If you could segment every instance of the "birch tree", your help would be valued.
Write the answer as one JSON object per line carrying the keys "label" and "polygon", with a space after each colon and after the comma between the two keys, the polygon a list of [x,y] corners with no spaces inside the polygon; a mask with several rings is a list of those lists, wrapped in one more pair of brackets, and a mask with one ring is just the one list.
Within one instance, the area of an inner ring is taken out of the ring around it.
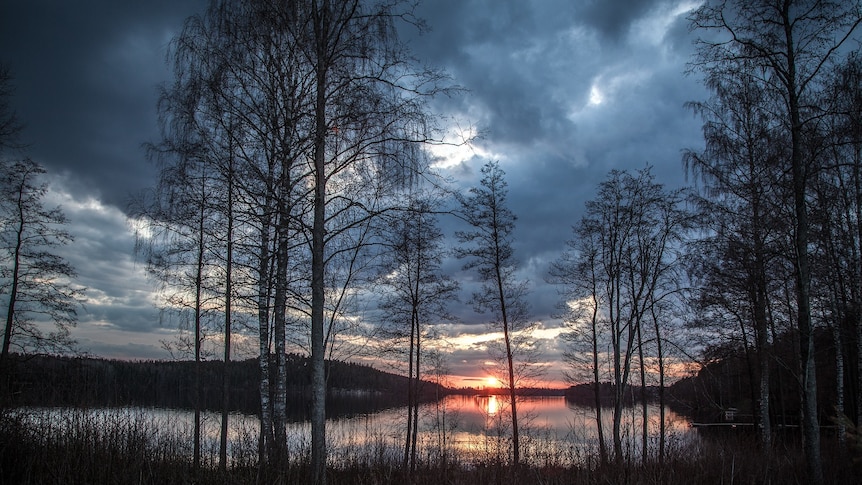
{"label": "birch tree", "polygon": [[[44,167],[27,157],[17,160],[7,157],[9,152],[21,149],[19,138],[23,126],[11,104],[14,89],[12,75],[7,65],[0,64],[0,155],[5,156],[0,162],[0,251],[0,295],[6,295],[6,312],[2,348],[0,352],[0,375],[7,371],[8,357],[13,348],[21,352],[63,353],[73,349],[74,343],[69,330],[74,326],[85,289],[75,285],[76,271],[63,257],[56,253],[58,249],[73,242],[73,237],[64,227],[68,220],[60,207],[46,208],[43,201],[48,191]],[[46,332],[45,323],[54,326],[55,330]]]}
{"label": "birch tree", "polygon": [[565,250],[558,261],[553,263],[550,272],[551,281],[561,287],[559,291],[562,297],[560,317],[564,322],[568,331],[561,335],[568,346],[564,354],[567,378],[575,384],[590,379],[593,389],[593,401],[600,461],[605,464],[609,461],[603,421],[602,379],[608,375],[604,362],[607,328],[605,313],[606,298],[600,290],[602,283],[600,253],[602,239],[599,232],[592,230],[588,220],[583,220],[579,225],[573,227],[574,238],[567,241]]}
{"label": "birch tree", "polygon": [[345,202],[350,209],[366,212],[356,222],[375,217],[384,209],[350,202],[357,193],[342,192],[330,181],[339,176],[360,180],[385,194],[412,177],[422,168],[415,165],[416,157],[401,158],[402,147],[421,142],[428,138],[425,98],[439,92],[440,74],[413,66],[405,48],[398,40],[394,21],[411,18],[411,7],[406,2],[367,4],[358,0],[314,0],[304,7],[305,54],[313,74],[313,113],[311,158],[309,164],[312,191],[309,247],[311,254],[311,291],[312,429],[312,481],[316,484],[325,483],[325,421],[326,379],[324,361],[326,348],[325,317],[328,250],[342,233],[356,227],[354,223],[339,227],[331,224]]}
{"label": "birch tree", "polygon": [[807,200],[812,166],[806,153],[804,132],[807,126],[821,114],[812,108],[818,90],[822,89],[828,66],[846,45],[850,47],[862,18],[862,6],[856,1],[786,0],[758,0],[754,2],[736,0],[707,2],[691,15],[692,27],[702,33],[693,63],[694,68],[709,74],[729,73],[736,69],[746,69],[775,97],[772,104],[780,114],[790,142],[787,168],[791,176],[793,208],[797,327],[800,337],[801,382],[803,409],[803,443],[806,457],[808,482],[815,485],[823,483],[814,353],[814,343],[810,296],[811,272],[809,253],[810,233]]}
{"label": "birch tree", "polygon": [[[409,2],[374,3],[355,0],[307,0],[283,3],[254,0],[214,0],[206,14],[191,18],[176,42],[175,68],[178,92],[203,84],[206,95],[188,117],[213,141],[233,140],[240,177],[235,181],[242,207],[238,209],[244,224],[259,235],[255,243],[244,247],[247,267],[256,269],[261,378],[261,468],[267,468],[265,454],[283,460],[285,339],[303,340],[301,335],[287,336],[287,323],[307,314],[310,325],[292,327],[306,330],[312,362],[312,482],[325,483],[325,444],[326,354],[334,349],[336,331],[352,288],[365,268],[364,258],[376,236],[374,220],[390,206],[389,197],[421,170],[404,148],[424,141],[432,128],[426,115],[424,99],[438,91],[439,74],[416,67],[397,37],[396,21],[413,19]],[[225,129],[228,118],[235,128]],[[272,355],[275,370],[268,364]]]}
{"label": "birch tree", "polygon": [[742,339],[744,349],[753,348],[755,393],[751,397],[757,404],[754,412],[763,451],[768,452],[771,443],[770,402],[770,372],[772,359],[769,338],[771,303],[775,286],[772,279],[781,277],[780,266],[775,260],[782,252],[782,240],[788,229],[781,219],[784,194],[781,161],[786,155],[782,125],[769,107],[768,95],[750,74],[747,68],[735,74],[727,73],[706,79],[714,94],[710,101],[688,104],[704,121],[703,130],[706,147],[702,152],[686,151],[683,157],[686,167],[702,185],[702,196],[696,201],[705,217],[703,226],[709,235],[696,242],[692,262],[696,264],[697,308],[705,314],[715,311],[730,316],[740,316],[731,327],[754,336]]}

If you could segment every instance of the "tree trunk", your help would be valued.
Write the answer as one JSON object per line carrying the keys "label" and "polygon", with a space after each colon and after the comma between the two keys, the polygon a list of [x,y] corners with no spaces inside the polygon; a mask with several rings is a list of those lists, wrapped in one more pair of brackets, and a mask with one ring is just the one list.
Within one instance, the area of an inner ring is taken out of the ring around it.
{"label": "tree trunk", "polygon": [[286,350],[285,346],[286,336],[286,310],[288,247],[288,237],[287,230],[288,220],[282,193],[282,199],[278,204],[279,209],[278,220],[276,224],[276,256],[273,328],[276,372],[275,393],[273,398],[274,456],[276,465],[280,473],[285,462],[286,436]]}
{"label": "tree trunk", "polygon": [[619,274],[615,274],[619,269],[618,262],[614,260],[615,252],[619,249],[612,246],[610,253],[611,261],[607,262],[609,277],[609,316],[611,323],[613,355],[614,391],[614,402],[612,430],[612,435],[614,451],[614,463],[620,466],[622,462],[622,450],[621,427],[625,387],[626,382],[623,378],[622,359],[623,329],[621,325],[621,301]]}
{"label": "tree trunk", "polygon": [[592,333],[591,338],[593,363],[592,363],[596,420],[597,434],[599,445],[600,460],[602,465],[606,464],[608,460],[607,448],[604,436],[604,432],[602,420],[602,404],[599,359],[597,319],[598,311],[598,303],[594,297],[593,304],[593,309],[591,329]]}
{"label": "tree trunk", "polygon": [[[271,221],[268,209],[264,209],[265,213],[262,221],[260,247],[260,258],[258,270],[258,293],[259,355],[258,359],[260,378],[259,386],[260,404],[260,432],[258,456],[259,468],[259,477],[261,481],[267,470],[269,451],[273,442],[269,371],[270,351],[269,311],[271,274],[270,269],[270,251],[269,253]],[[269,207],[270,200],[268,196],[265,206]]]}
{"label": "tree trunk", "polygon": [[[194,316],[194,348],[195,360],[194,393],[194,426],[193,449],[193,470],[196,477],[200,468],[201,442],[201,389],[200,378],[201,370],[202,302],[204,255],[205,250],[204,241],[204,220],[205,216],[204,193],[202,188],[198,226],[198,244],[196,258],[195,293]],[[202,179],[202,186],[206,180]]]}
{"label": "tree trunk", "polygon": [[802,377],[802,414],[803,446],[806,457],[808,481],[812,485],[820,485],[824,483],[820,445],[820,436],[814,352],[814,336],[810,306],[810,269],[808,249],[809,241],[809,226],[806,202],[806,170],[802,150],[802,126],[799,101],[795,82],[796,76],[793,40],[790,21],[786,21],[786,26],[788,51],[792,54],[788,56],[789,77],[788,96],[791,121],[791,163],[796,221],[795,241],[796,259],[797,322],[799,330]]}
{"label": "tree trunk", "polygon": [[[513,466],[518,468],[520,460],[520,446],[516,396],[516,384],[514,370],[514,363],[507,311],[506,300],[504,292],[504,286],[501,271],[501,264],[497,255],[498,260],[495,266],[498,291],[502,319],[505,348],[507,363],[509,396],[511,409],[513,452]],[[495,254],[500,255],[499,245],[496,249]],[[495,234],[495,243],[499,242]]]}
{"label": "tree trunk", "polygon": [[[772,432],[771,427],[770,404],[770,372],[771,354],[769,346],[769,322],[767,316],[768,295],[764,236],[762,232],[762,212],[759,197],[752,201],[752,217],[754,233],[754,271],[753,316],[755,331],[755,345],[758,361],[757,369],[758,387],[758,393],[756,397],[757,407],[755,412],[761,449],[765,455],[770,452]],[[749,165],[751,171],[755,170],[756,164],[752,161]]]}
{"label": "tree trunk", "polygon": [[807,189],[807,176],[804,156],[802,151],[803,137],[799,95],[797,83],[796,56],[796,48],[792,23],[790,19],[790,2],[785,2],[782,12],[785,34],[787,71],[786,84],[791,136],[791,168],[796,229],[794,236],[796,259],[797,325],[799,330],[802,379],[802,416],[803,446],[806,459],[808,482],[812,485],[820,485],[824,483],[820,445],[820,431],[818,417],[817,390],[814,353],[814,336],[810,305],[810,285],[811,277],[808,248],[809,242],[809,225],[806,201]]}
{"label": "tree trunk", "polygon": [[316,80],[314,163],[313,177],[314,187],[312,240],[311,319],[312,411],[311,416],[312,439],[311,452],[312,484],[325,485],[326,481],[325,405],[326,399],[324,315],[325,293],[325,273],[326,203],[326,174],[327,98],[326,100],[329,39],[329,18],[331,14],[328,1],[324,1],[320,7],[315,0],[312,4],[317,65],[315,67]]}
{"label": "tree trunk", "polygon": [[18,293],[20,266],[21,250],[23,242],[24,219],[22,203],[23,191],[23,186],[18,194],[18,216],[16,232],[16,245],[13,254],[13,263],[12,280],[8,305],[3,344],[2,351],[0,354],[0,372],[5,373],[9,355],[14,325],[15,309]]}
{"label": "tree trunk", "polygon": [[[836,373],[835,377],[836,391],[836,397],[835,410],[838,416],[845,415],[844,391],[844,369],[843,340],[841,334],[840,322],[834,322],[830,325],[835,349],[835,357]],[[839,447],[842,452],[845,450],[846,436],[846,428],[842,421],[837,421],[838,431],[838,437]]]}
{"label": "tree trunk", "polygon": [[854,262],[854,268],[855,282],[853,286],[854,291],[853,322],[855,327],[856,355],[856,403],[855,422],[857,427],[862,426],[862,301],[860,301],[862,290],[859,286],[862,282],[862,260],[858,259],[858,255],[862,254],[862,146],[856,145],[854,151],[853,176],[855,195],[856,237],[856,242],[854,246],[857,250],[857,258]]}
{"label": "tree trunk", "polygon": [[233,227],[234,223],[233,202],[233,160],[231,160],[227,175],[227,204],[226,211],[227,215],[225,276],[224,341],[224,363],[222,389],[222,410],[219,455],[219,468],[224,473],[227,468],[227,457],[229,406],[230,402],[230,372],[231,346],[232,291]]}
{"label": "tree trunk", "polygon": [[651,310],[653,314],[652,316],[654,324],[657,346],[657,354],[659,370],[659,417],[660,421],[659,426],[659,442],[658,461],[660,469],[663,469],[666,443],[665,401],[665,366],[662,342],[661,328],[653,307]]}
{"label": "tree trunk", "polygon": [[[614,401],[612,429],[614,453],[614,460],[617,465],[621,464],[622,460],[621,422],[622,420],[625,384],[622,378],[621,335],[616,327],[614,330],[613,354],[614,364]],[[618,328],[618,323],[614,325]]]}
{"label": "tree trunk", "polygon": [[[761,447],[765,454],[771,448],[771,438],[772,434],[771,427],[770,404],[770,364],[771,360],[768,345],[768,324],[766,320],[766,316],[765,307],[756,309],[759,315],[756,319],[757,324],[756,335],[757,342],[759,393],[757,399],[758,404],[757,411],[759,428],[758,432],[760,439]],[[758,303],[758,307],[766,305]]]}
{"label": "tree trunk", "polygon": [[417,452],[418,422],[418,417],[421,386],[420,375],[421,377],[420,368],[421,344],[418,318],[417,314],[416,329],[417,327],[416,336],[415,371],[415,386],[412,405],[413,409],[412,416],[413,420],[411,442],[411,448],[410,471],[414,473],[416,468]]}
{"label": "tree trunk", "polygon": [[641,429],[642,447],[641,453],[642,463],[645,466],[648,460],[648,426],[649,422],[647,401],[646,384],[646,376],[642,334],[640,323],[637,327],[638,353],[639,358],[641,393],[640,391],[642,418],[642,425]]}
{"label": "tree trunk", "polygon": [[408,356],[408,380],[407,409],[408,413],[407,418],[405,440],[404,450],[402,464],[402,468],[408,469],[410,453],[413,421],[412,418],[415,387],[414,378],[414,361],[415,339],[415,308],[411,320]]}

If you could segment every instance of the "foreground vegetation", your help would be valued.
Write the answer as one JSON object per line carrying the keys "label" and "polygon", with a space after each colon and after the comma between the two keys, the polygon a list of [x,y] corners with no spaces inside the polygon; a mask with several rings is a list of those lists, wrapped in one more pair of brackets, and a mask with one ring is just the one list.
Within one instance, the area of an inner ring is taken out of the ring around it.
{"label": "foreground vegetation", "polygon": [[[203,449],[203,466],[194,474],[188,430],[168,423],[157,428],[143,415],[115,413],[97,420],[84,410],[65,413],[61,419],[33,419],[34,415],[6,410],[0,417],[0,482],[25,484],[82,483],[94,484],[159,483],[306,483],[311,478],[307,450],[298,452],[277,469],[258,470],[256,433],[241,433],[233,444],[232,463],[223,471],[217,467],[217,449]],[[490,454],[483,458],[467,460],[456,455],[446,453],[421,460],[415,472],[404,471],[386,450],[382,439],[373,445],[352,450],[348,456],[341,456],[327,468],[328,483],[335,484],[498,484],[502,483],[539,484],[692,484],[729,484],[806,483],[801,443],[793,437],[778,438],[768,458],[762,458],[754,435],[732,432],[724,435],[707,436],[691,445],[672,447],[663,463],[635,460],[601,466],[596,456],[583,455],[579,466],[565,466],[562,457],[549,453],[541,466],[511,466],[508,461]],[[857,483],[862,467],[853,451],[841,450],[833,436],[823,441],[827,483],[842,484]]]}

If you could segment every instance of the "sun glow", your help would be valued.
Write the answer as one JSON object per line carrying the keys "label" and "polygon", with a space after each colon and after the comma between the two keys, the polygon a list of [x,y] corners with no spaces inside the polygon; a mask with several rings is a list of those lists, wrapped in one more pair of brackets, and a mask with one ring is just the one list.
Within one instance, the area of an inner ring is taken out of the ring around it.
{"label": "sun glow", "polygon": [[487,387],[492,388],[497,388],[501,387],[502,383],[496,377],[490,376],[485,379],[485,383]]}
{"label": "sun glow", "polygon": [[591,88],[589,98],[589,104],[594,105],[600,105],[604,101],[604,97],[599,87],[594,84]]}

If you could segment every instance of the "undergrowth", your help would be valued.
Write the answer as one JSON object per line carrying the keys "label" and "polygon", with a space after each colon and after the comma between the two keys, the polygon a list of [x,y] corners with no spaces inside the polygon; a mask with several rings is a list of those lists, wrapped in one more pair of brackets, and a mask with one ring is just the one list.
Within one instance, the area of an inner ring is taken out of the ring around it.
{"label": "undergrowth", "polygon": [[[261,470],[256,464],[256,441],[248,437],[234,447],[234,454],[241,457],[223,471],[219,470],[214,450],[205,450],[201,470],[192,470],[190,440],[183,428],[171,433],[157,428],[142,415],[118,414],[97,419],[84,412],[63,413],[61,423],[55,414],[49,419],[7,412],[0,414],[0,484],[298,484],[307,483],[310,474],[307,456],[296,456],[278,469]],[[780,437],[769,453],[762,453],[752,436],[731,433],[695,441],[686,447],[672,447],[661,464],[656,460],[600,464],[596,457],[584,457],[583,465],[565,466],[548,461],[542,466],[514,466],[493,457],[466,460],[450,455],[444,460],[425,459],[412,473],[402,469],[388,456],[376,455],[358,447],[354,452],[363,459],[342,459],[341,464],[328,469],[328,484],[333,485],[376,484],[456,485],[539,484],[547,485],[614,484],[646,485],[653,484],[805,484],[804,458],[797,440]],[[861,466],[846,449],[840,449],[834,436],[825,437],[823,454],[826,483],[839,484],[857,484]]]}

